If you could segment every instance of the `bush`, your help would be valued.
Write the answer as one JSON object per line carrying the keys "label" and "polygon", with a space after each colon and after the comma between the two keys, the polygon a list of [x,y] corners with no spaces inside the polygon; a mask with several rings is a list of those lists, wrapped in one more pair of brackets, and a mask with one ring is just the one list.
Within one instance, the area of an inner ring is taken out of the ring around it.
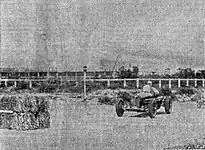
{"label": "bush", "polygon": [[[51,82],[53,83],[45,82],[43,83],[38,83],[36,84],[37,90],[38,92],[42,93],[42,92],[46,93],[61,92],[66,92],[79,93],[83,93],[84,89],[84,85],[83,82],[79,82],[76,86],[76,83],[68,82],[64,82],[61,86],[60,84],[56,82],[57,83]],[[97,83],[91,82],[87,82],[86,85],[86,92],[89,92],[100,89],[105,89],[105,84],[103,83]]]}
{"label": "bush", "polygon": [[87,92],[92,92],[92,91],[106,89],[107,87],[106,83],[102,82],[103,83],[97,82],[91,82],[87,84]]}
{"label": "bush", "polygon": [[123,87],[122,85],[124,85],[120,82],[111,82],[110,87],[107,88],[112,89],[124,88]]}
{"label": "bush", "polygon": [[113,105],[116,103],[116,99],[114,98],[113,98],[106,96],[102,96],[104,97],[99,97],[98,100],[98,102],[102,104]]}
{"label": "bush", "polygon": [[22,90],[30,88],[29,87],[28,83],[24,82],[20,81],[22,82],[17,83],[17,88],[16,86],[15,90]]}
{"label": "bush", "polygon": [[178,93],[182,95],[184,94],[191,95],[195,94],[195,92],[194,88],[188,87],[182,87],[180,88]]}

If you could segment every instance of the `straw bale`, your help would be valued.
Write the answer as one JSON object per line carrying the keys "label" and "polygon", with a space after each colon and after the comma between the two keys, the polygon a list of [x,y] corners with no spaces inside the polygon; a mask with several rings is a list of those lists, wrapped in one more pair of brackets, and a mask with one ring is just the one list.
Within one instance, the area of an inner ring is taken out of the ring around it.
{"label": "straw bale", "polygon": [[0,109],[2,110],[6,110],[13,111],[13,113],[6,113],[4,112],[0,113],[0,128],[4,129],[21,130],[31,130],[36,129],[49,128],[50,126],[50,121],[49,106],[48,99],[42,96],[41,97],[37,96],[29,95],[3,95],[5,96],[1,96],[0,103]]}

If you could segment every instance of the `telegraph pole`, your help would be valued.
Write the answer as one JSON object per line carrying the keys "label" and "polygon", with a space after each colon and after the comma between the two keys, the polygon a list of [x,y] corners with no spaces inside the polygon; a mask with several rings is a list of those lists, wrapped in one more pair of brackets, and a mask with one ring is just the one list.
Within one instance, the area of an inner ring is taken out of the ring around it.
{"label": "telegraph pole", "polygon": [[83,67],[84,77],[84,97],[83,97],[85,101],[86,99],[86,78],[87,66],[85,66]]}

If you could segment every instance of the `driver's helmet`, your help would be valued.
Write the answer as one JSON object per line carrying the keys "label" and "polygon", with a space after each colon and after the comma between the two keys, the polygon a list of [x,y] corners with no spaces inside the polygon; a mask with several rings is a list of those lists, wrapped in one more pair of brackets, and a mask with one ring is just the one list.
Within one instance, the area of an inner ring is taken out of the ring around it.
{"label": "driver's helmet", "polygon": [[152,81],[148,81],[147,84],[152,85]]}

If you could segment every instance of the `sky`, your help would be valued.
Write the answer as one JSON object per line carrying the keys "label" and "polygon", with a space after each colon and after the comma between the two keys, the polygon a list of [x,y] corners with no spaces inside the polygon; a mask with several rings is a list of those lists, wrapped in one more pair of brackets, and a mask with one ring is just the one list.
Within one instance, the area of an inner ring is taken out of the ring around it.
{"label": "sky", "polygon": [[[168,67],[173,71],[180,67],[183,68],[189,67],[197,69],[205,69],[205,26],[205,0],[47,0],[31,0],[29,1],[23,0],[17,4],[15,0],[9,0],[1,4],[1,42],[1,56],[5,65],[16,66],[32,66],[55,67],[72,71],[80,71],[84,65],[88,65],[88,70],[96,70],[103,69],[112,70],[118,56],[117,68],[123,65],[127,68],[130,64],[139,66],[141,72],[145,72],[157,71],[162,72]],[[40,36],[41,32],[46,32],[44,39]],[[15,1],[11,3],[8,2]]]}
{"label": "sky", "polygon": [[[113,43],[118,43],[120,50],[115,50],[119,53],[121,62],[127,65],[130,63],[134,65],[139,65],[140,69],[146,71],[153,71],[157,70],[161,72],[168,67],[172,69],[180,67],[204,68],[205,53],[204,40],[205,40],[204,36],[205,30],[204,26],[205,18],[205,1],[179,0],[172,1],[164,0],[146,0],[142,1],[132,1],[112,2],[105,4],[104,16],[106,21],[104,29],[105,31],[104,36],[107,37],[107,45],[113,46]],[[110,61],[117,54],[109,52],[109,46],[103,48],[107,51],[109,56],[104,59]]]}
{"label": "sky", "polygon": [[83,64],[87,64],[89,68],[95,69],[104,68],[111,71],[118,56],[117,67],[124,65],[128,68],[130,64],[139,66],[141,72],[145,72],[147,73],[153,71],[163,72],[167,68],[171,68],[171,72],[176,71],[179,67],[184,68],[190,67],[196,69],[205,69],[205,47],[204,40],[205,30],[204,26],[205,20],[205,1],[201,0],[130,0],[114,0],[108,1],[104,0],[98,1],[84,1],[83,3],[80,1],[75,1],[75,13],[70,12],[75,19],[71,19],[72,24],[75,25],[75,34],[78,33],[82,37],[76,40],[81,43],[80,50],[78,54],[81,55],[79,62]]}

